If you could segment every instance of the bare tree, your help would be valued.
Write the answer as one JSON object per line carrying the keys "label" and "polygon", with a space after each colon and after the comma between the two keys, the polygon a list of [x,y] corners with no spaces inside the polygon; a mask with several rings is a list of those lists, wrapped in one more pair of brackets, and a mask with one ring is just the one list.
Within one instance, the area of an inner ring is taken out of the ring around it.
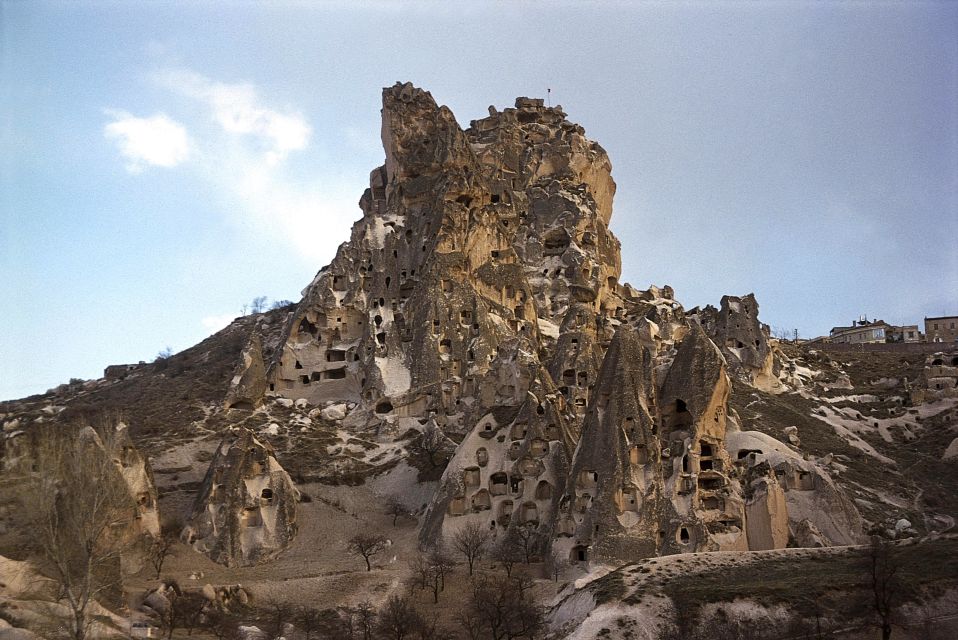
{"label": "bare tree", "polygon": [[179,600],[182,594],[178,584],[175,580],[167,580],[160,588],[158,592],[166,597],[166,608],[159,611],[159,614],[161,627],[167,631],[167,640],[171,640],[174,629],[178,626],[179,621],[178,608]]}
{"label": "bare tree", "polygon": [[89,611],[91,604],[99,598],[122,588],[121,556],[134,542],[131,526],[135,503],[109,452],[118,417],[100,416],[95,420],[100,431],[74,424],[45,430],[39,437],[34,461],[35,471],[27,479],[24,501],[31,506],[28,511],[33,539],[39,550],[42,570],[59,583],[59,590],[71,613],[67,631],[73,640],[84,640],[92,622]]}
{"label": "bare tree", "polygon": [[431,590],[434,598],[434,603],[438,603],[439,593],[444,590],[444,583],[446,575],[452,571],[453,565],[451,561],[444,553],[441,548],[433,549],[429,554],[419,554],[416,559],[410,562],[410,567],[415,578],[415,583],[419,588]]}
{"label": "bare tree", "polygon": [[771,331],[771,337],[775,338],[781,341],[797,341],[799,336],[798,330],[794,328],[778,327],[773,327]]}
{"label": "bare tree", "polygon": [[507,638],[532,638],[539,633],[544,624],[541,610],[533,601],[529,593],[531,581],[518,581],[510,577],[501,575],[493,578],[481,578],[474,583],[472,597],[468,605],[468,611],[460,614],[459,621],[471,638],[479,637],[500,640]]}
{"label": "bare tree", "polygon": [[434,590],[434,602],[438,602],[438,579],[434,580],[434,575],[428,561],[425,556],[421,554],[417,554],[415,558],[409,561],[409,567],[413,577],[413,584],[420,589],[430,589]]}
{"label": "bare tree", "polygon": [[296,303],[289,300],[283,299],[285,300],[278,300],[273,302],[270,306],[270,310],[281,309],[285,307],[291,306]]}
{"label": "bare tree", "polygon": [[453,537],[453,546],[466,559],[470,576],[473,575],[475,565],[479,563],[487,550],[492,538],[492,533],[490,529],[475,521],[470,521],[456,532]]}
{"label": "bare tree", "polygon": [[890,640],[892,632],[892,617],[894,608],[898,600],[900,586],[898,577],[899,565],[895,552],[896,548],[894,544],[877,536],[873,536],[868,551],[867,560],[874,608],[879,620],[879,624],[882,634],[882,640]]}
{"label": "bare tree", "polygon": [[408,510],[404,504],[395,496],[389,496],[386,501],[386,507],[385,511],[387,515],[392,516],[392,524],[395,528],[397,520],[400,516],[404,516],[408,514]]}
{"label": "bare tree", "polygon": [[265,310],[267,301],[267,296],[256,296],[253,300],[250,306],[250,310],[252,314],[257,314],[261,313]]}
{"label": "bare tree", "polygon": [[422,620],[420,615],[408,600],[402,596],[392,595],[378,614],[378,631],[382,637],[392,640],[404,640],[409,637],[421,626]]}
{"label": "bare tree", "polygon": [[336,609],[327,609],[317,612],[317,625],[314,630],[319,632],[319,638],[331,640],[354,640],[356,636],[353,632],[353,609],[344,606]]}
{"label": "bare tree", "polygon": [[438,576],[440,583],[440,590],[444,590],[445,586],[445,577],[453,572],[455,566],[453,561],[446,552],[444,544],[440,541],[430,552],[428,556],[429,563],[432,565],[434,571]]}
{"label": "bare tree", "polygon": [[291,622],[296,615],[296,610],[292,605],[284,601],[271,599],[265,602],[266,616],[273,631],[276,637],[283,636],[285,627],[287,623]]}
{"label": "bare tree", "polygon": [[450,634],[447,630],[439,626],[435,619],[429,620],[421,619],[418,630],[418,640],[455,640],[455,636]]}
{"label": "bare tree", "polygon": [[370,601],[364,600],[357,605],[356,610],[357,622],[359,629],[363,635],[363,640],[371,640],[373,632],[375,628],[376,620],[376,612]]}
{"label": "bare tree", "polygon": [[206,615],[207,621],[206,628],[219,640],[232,640],[240,636],[239,629],[239,620],[232,614],[223,610],[214,608]]}
{"label": "bare tree", "polygon": [[371,558],[380,553],[387,547],[388,541],[384,536],[366,533],[361,533],[353,536],[347,543],[347,549],[348,553],[362,557],[366,563],[367,571],[371,571]]}
{"label": "bare tree", "polygon": [[525,523],[513,529],[510,536],[519,550],[521,550],[525,563],[529,565],[540,542],[541,537],[536,526],[530,523]]}
{"label": "bare tree", "polygon": [[456,616],[456,620],[459,625],[465,632],[469,640],[482,640],[486,637],[485,622],[479,613],[472,607],[467,607],[459,610]]}
{"label": "bare tree", "polygon": [[187,630],[188,635],[192,634],[193,629],[198,627],[203,616],[206,604],[205,598],[200,593],[183,591],[175,580],[167,579],[164,583],[164,591],[168,604],[167,609],[161,612],[160,618],[162,627],[167,631],[167,640],[171,639],[174,629],[179,628]]}
{"label": "bare tree", "polygon": [[515,538],[507,537],[494,549],[494,558],[510,578],[515,564],[521,561],[522,557],[522,552],[516,543]]}
{"label": "bare tree", "polygon": [[185,629],[188,635],[192,635],[192,631],[199,626],[204,614],[206,604],[206,600],[201,594],[184,592],[177,602],[177,623],[179,627]]}
{"label": "bare tree", "polygon": [[159,579],[165,561],[172,552],[172,548],[177,540],[177,534],[170,530],[164,528],[160,535],[152,540],[148,553],[148,560],[155,572],[155,578]]}
{"label": "bare tree", "polygon": [[354,608],[346,606],[341,606],[336,609],[338,610],[340,626],[343,633],[343,637],[352,640],[356,637],[356,626],[357,628],[356,611]]}
{"label": "bare tree", "polygon": [[322,615],[318,610],[304,605],[299,607],[295,616],[295,623],[303,633],[306,640],[310,640],[312,633],[320,629],[322,622]]}
{"label": "bare tree", "polygon": [[558,580],[566,565],[565,561],[557,551],[553,549],[545,559],[543,569],[544,577],[548,578],[552,577],[557,584]]}

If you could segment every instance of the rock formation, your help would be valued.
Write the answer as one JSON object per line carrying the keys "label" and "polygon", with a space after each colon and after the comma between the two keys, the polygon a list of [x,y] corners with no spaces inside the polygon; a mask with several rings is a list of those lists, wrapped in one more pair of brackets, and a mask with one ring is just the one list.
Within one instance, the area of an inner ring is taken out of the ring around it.
{"label": "rock formation", "polygon": [[[408,83],[383,90],[382,135],[386,161],[372,172],[359,204],[363,214],[329,265],[319,271],[294,309],[259,320],[243,336],[245,346],[221,405],[229,423],[273,400],[285,406],[315,405],[318,419],[346,432],[364,432],[393,445],[434,427],[455,450],[421,519],[420,539],[426,546],[473,521],[494,530],[501,539],[518,536],[532,541],[534,554],[556,553],[574,561],[605,561],[693,551],[780,548],[792,538],[828,544],[854,539],[861,519],[824,471],[792,454],[761,463],[747,464],[729,446],[729,437],[747,427],[728,414],[732,380],[781,393],[778,362],[753,295],[722,298],[721,307],[685,312],[669,286],[639,290],[620,282],[620,244],[609,229],[615,187],[608,155],[558,108],[527,97],[462,129],[448,108]],[[213,459],[183,536],[198,550],[223,563],[248,566],[286,549],[295,533],[297,492],[269,445],[244,428],[224,439]]]}
{"label": "rock formation", "polygon": [[[822,466],[805,459],[783,443],[765,434],[754,431],[737,431],[727,436],[727,447],[739,471],[748,484],[750,530],[761,530],[760,539],[783,539],[785,526],[797,546],[831,546],[863,543],[863,520],[854,505],[834,482]],[[756,549],[773,548],[757,542]],[[784,495],[784,511],[781,502],[780,493]],[[757,516],[762,523],[753,522]]]}
{"label": "rock formation", "polygon": [[266,376],[263,353],[260,337],[254,334],[241,355],[241,361],[234,376],[231,381],[224,405],[228,409],[234,408],[241,409],[253,409],[261,403],[267,387]]}
{"label": "rock formation", "polygon": [[[758,548],[784,546],[785,502],[773,476],[752,492],[725,449],[729,371],[747,382],[777,385],[774,359],[753,296],[723,298],[720,311],[710,306],[688,318],[669,287],[639,291],[620,283],[620,245],[608,228],[615,189],[608,155],[558,108],[525,97],[462,130],[447,107],[437,105],[430,94],[405,83],[383,91],[384,165],[374,170],[360,204],[363,214],[331,263],[317,274],[289,321],[284,344],[268,364],[269,393],[316,404],[359,403],[343,426],[398,434],[433,423],[459,444],[425,516],[420,536],[428,543],[475,519],[510,536],[519,528],[535,530],[538,552],[553,545],[573,559],[646,555],[710,549],[749,549],[747,513],[758,514],[752,527]],[[257,404],[252,393],[236,395],[245,406]],[[235,381],[255,376],[249,363]]]}
{"label": "rock formation", "polygon": [[85,461],[91,456],[111,461],[116,470],[115,476],[102,478],[101,482],[120,482],[128,494],[133,513],[132,519],[122,528],[124,537],[131,539],[144,535],[155,537],[160,534],[160,525],[155,482],[149,462],[133,444],[126,424],[121,422],[101,427],[100,433],[91,426],[85,426],[76,431],[68,428],[41,428],[46,425],[35,424],[32,428],[11,431],[7,434],[3,454],[3,469],[14,477],[24,478],[35,473],[38,467],[37,458],[41,456],[63,455],[46,439],[76,436],[76,442],[65,446],[76,446]]}
{"label": "rock formation", "polygon": [[157,491],[151,466],[148,461],[133,444],[126,424],[120,422],[108,442],[108,446],[104,445],[92,428],[88,427],[81,433],[81,437],[85,435],[94,440],[105,454],[111,456],[127,487],[131,497],[136,502],[136,527],[139,532],[155,537],[160,534],[160,523],[157,502]]}
{"label": "rock formation", "polygon": [[719,310],[709,304],[702,310],[691,310],[689,315],[699,322],[710,338],[720,349],[728,362],[731,374],[746,383],[767,392],[780,393],[785,389],[779,379],[782,366],[780,359],[776,357],[776,350],[769,342],[769,327],[758,320],[759,306],[753,293],[741,297],[722,296]]}
{"label": "rock formation", "polygon": [[226,437],[215,453],[196,499],[189,521],[182,534],[184,541],[217,562],[231,566],[251,565],[271,557],[285,549],[291,542],[297,530],[296,511],[299,494],[289,476],[278,463],[271,446],[256,439],[251,431],[245,429]]}

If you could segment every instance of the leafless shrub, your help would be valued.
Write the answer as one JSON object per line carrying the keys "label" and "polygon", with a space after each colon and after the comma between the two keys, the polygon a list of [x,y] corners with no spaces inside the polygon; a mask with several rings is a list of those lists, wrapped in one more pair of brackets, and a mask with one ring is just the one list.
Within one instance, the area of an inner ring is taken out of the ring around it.
{"label": "leafless shrub", "polygon": [[371,558],[380,553],[387,547],[388,541],[384,536],[366,533],[361,533],[351,537],[347,544],[347,550],[350,554],[362,557],[366,563],[367,571],[371,571]]}

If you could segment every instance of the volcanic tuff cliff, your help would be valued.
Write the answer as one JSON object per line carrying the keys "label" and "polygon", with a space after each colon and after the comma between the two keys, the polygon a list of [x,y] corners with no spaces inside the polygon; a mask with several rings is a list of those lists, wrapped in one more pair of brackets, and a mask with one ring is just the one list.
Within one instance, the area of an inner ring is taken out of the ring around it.
{"label": "volcanic tuff cliff", "polygon": [[[496,552],[516,541],[530,561],[545,560],[567,583],[551,605],[550,624],[557,638],[658,636],[660,622],[761,592],[761,603],[801,603],[825,576],[834,624],[847,625],[849,599],[861,589],[860,549],[779,549],[855,544],[868,532],[893,540],[930,534],[931,542],[915,543],[915,583],[947,595],[954,564],[947,562],[958,510],[958,386],[958,352],[832,352],[770,340],[754,296],[724,296],[719,306],[684,310],[668,286],[639,290],[620,282],[620,245],[608,228],[615,189],[608,156],[561,111],[525,97],[462,130],[449,110],[420,89],[399,84],[383,91],[384,164],[372,172],[351,237],[304,291],[301,302],[244,317],[190,349],[148,364],[110,366],[101,380],[77,381],[26,399],[0,402],[0,581],[0,610],[27,628],[38,601],[9,578],[37,554],[26,487],[39,476],[48,443],[72,438],[89,461],[107,462],[104,476],[123,483],[121,537],[138,540],[119,567],[128,576],[139,568],[159,529],[185,521],[180,544],[164,569],[182,585],[207,575],[206,598],[224,605],[279,590],[318,607],[337,607],[400,593],[419,552],[473,523],[494,532]],[[366,531],[390,537],[389,558],[368,572],[344,552],[351,535]],[[706,550],[759,552],[657,557]]]}
{"label": "volcanic tuff cliff", "polygon": [[[263,376],[259,344],[251,341],[226,406],[247,409],[271,395],[354,408],[342,422],[344,429],[376,427],[377,433],[398,435],[433,424],[459,444],[424,518],[420,536],[425,543],[477,519],[507,536],[533,533],[539,553],[553,547],[574,561],[712,549],[772,548],[786,544],[790,525],[782,487],[767,464],[761,491],[752,492],[763,449],[733,458],[726,446],[726,431],[740,429],[726,407],[731,384],[726,357],[733,355],[736,375],[761,376],[780,385],[754,297],[723,299],[721,312],[710,307],[688,318],[668,287],[640,291],[620,282],[620,244],[608,228],[615,189],[608,155],[557,107],[546,107],[541,100],[518,98],[514,109],[495,110],[463,131],[447,107],[437,105],[430,94],[407,83],[383,91],[382,133],[386,162],[372,172],[351,237],[306,289]],[[851,502],[838,499],[839,520],[860,524]],[[815,518],[831,521],[832,513],[803,515],[817,532]],[[844,531],[834,542],[855,540],[860,531]]]}

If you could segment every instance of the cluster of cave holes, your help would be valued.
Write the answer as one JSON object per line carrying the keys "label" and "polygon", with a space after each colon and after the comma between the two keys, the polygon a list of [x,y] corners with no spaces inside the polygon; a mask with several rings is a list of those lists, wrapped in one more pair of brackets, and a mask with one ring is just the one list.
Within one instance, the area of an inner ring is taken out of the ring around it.
{"label": "cluster of cave holes", "polygon": [[700,444],[699,471],[722,471],[722,463],[721,458],[715,456],[714,445],[702,441]]}
{"label": "cluster of cave holes", "polygon": [[581,470],[578,475],[576,485],[577,493],[573,507],[576,512],[581,513],[585,513],[591,506],[593,501],[593,497],[592,493],[596,490],[598,482],[598,473],[593,470]]}
{"label": "cluster of cave holes", "polygon": [[[522,495],[523,480],[521,476],[510,476],[503,472],[498,472],[491,475],[489,481],[489,489],[482,488],[471,495],[468,506],[471,511],[478,512],[492,509],[494,497],[510,495],[518,497]],[[498,502],[496,517],[500,525],[505,526],[510,522],[514,509],[513,499],[505,499]],[[539,508],[535,502],[527,501],[520,505],[519,516],[522,522],[538,522]],[[481,472],[479,467],[471,467],[463,470],[463,483],[467,490],[481,485]],[[537,483],[533,496],[535,500],[550,500],[553,495],[553,487],[548,481],[542,480]],[[456,498],[450,506],[450,514],[461,515],[464,511],[465,506],[463,498]],[[482,466],[489,460],[485,457]]]}
{"label": "cluster of cave holes", "polygon": [[304,317],[298,325],[297,334],[299,338],[314,339],[319,340],[320,338],[318,326]]}
{"label": "cluster of cave holes", "polygon": [[300,380],[303,385],[308,385],[312,382],[335,380],[341,380],[346,378],[347,372],[346,367],[331,369],[320,371],[315,371],[310,374],[303,374],[300,376]]}
{"label": "cluster of cave holes", "polygon": [[562,374],[562,381],[564,385],[569,386],[588,387],[588,372],[582,371],[577,372],[573,369],[565,369]]}

